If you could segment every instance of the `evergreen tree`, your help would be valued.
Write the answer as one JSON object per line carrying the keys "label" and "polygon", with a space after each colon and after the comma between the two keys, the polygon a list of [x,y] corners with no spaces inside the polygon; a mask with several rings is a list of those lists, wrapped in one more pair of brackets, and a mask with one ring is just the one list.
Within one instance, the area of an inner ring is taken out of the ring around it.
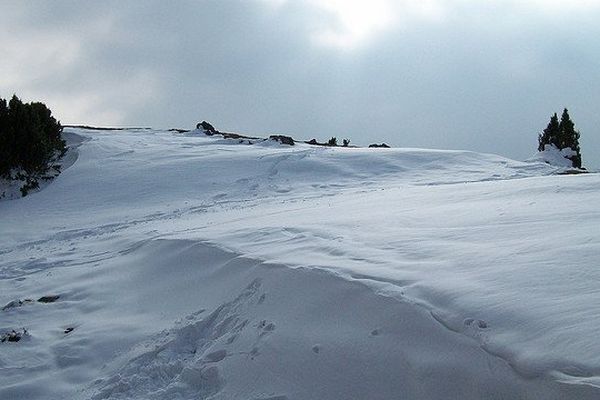
{"label": "evergreen tree", "polygon": [[573,166],[577,168],[581,168],[581,156],[580,151],[579,140],[580,134],[575,129],[574,123],[571,120],[567,109],[565,108],[562,114],[560,123],[559,125],[560,129],[559,142],[558,149],[571,148],[576,154],[568,158],[573,162]]}
{"label": "evergreen tree", "polygon": [[0,99],[0,177],[7,175],[10,170],[11,162],[10,158],[12,154],[8,151],[12,146],[9,145],[12,141],[12,134],[9,129],[8,120],[9,116],[9,112],[7,103],[5,99]]}
{"label": "evergreen tree", "polygon": [[15,94],[8,103],[4,99],[0,99],[0,176],[10,178],[12,169],[18,171],[27,181],[28,187],[36,187],[37,179],[47,172],[51,163],[64,155],[66,148],[65,142],[61,139],[62,127],[51,114],[50,110],[42,103],[23,103]]}
{"label": "evergreen tree", "polygon": [[538,138],[539,142],[538,151],[544,151],[545,145],[551,144],[558,148],[560,130],[558,118],[556,112],[551,118],[549,124],[539,136]]}
{"label": "evergreen tree", "polygon": [[565,107],[561,116],[560,123],[556,113],[552,116],[548,125],[538,137],[539,144],[538,147],[538,151],[544,151],[546,145],[553,145],[556,149],[560,150],[568,148],[572,149],[575,153],[575,155],[566,157],[573,162],[573,167],[580,168],[582,164],[579,143],[580,133],[575,130],[575,126],[569,115],[568,111]]}

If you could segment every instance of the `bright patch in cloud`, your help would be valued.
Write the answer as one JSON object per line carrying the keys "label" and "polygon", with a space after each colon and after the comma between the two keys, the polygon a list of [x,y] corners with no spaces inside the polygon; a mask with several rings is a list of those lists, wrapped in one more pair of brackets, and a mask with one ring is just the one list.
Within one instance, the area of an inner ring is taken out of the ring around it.
{"label": "bright patch in cloud", "polygon": [[401,1],[383,0],[310,0],[314,6],[332,14],[333,22],[315,35],[317,43],[345,49],[355,48],[368,42],[375,35],[390,28],[406,26],[415,23],[426,21],[437,21],[443,19],[445,12],[445,8],[439,0],[405,0]]}
{"label": "bright patch in cloud", "polygon": [[390,6],[390,2],[386,0],[372,0],[368,1],[360,0],[315,0],[313,4],[335,15],[335,25],[329,27],[322,32],[319,32],[316,37],[317,41],[324,44],[345,48],[354,47],[369,38],[369,36],[388,27],[393,21],[393,14]]}

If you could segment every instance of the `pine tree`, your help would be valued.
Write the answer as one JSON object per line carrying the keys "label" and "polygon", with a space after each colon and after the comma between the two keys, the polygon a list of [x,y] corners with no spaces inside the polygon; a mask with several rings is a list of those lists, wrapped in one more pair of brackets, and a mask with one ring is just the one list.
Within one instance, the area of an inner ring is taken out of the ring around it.
{"label": "pine tree", "polygon": [[9,129],[8,120],[9,116],[9,112],[6,100],[0,98],[0,177],[5,176],[10,172],[11,161],[10,159],[11,155],[10,151],[12,139],[12,135]]}
{"label": "pine tree", "polygon": [[538,151],[544,151],[546,145],[551,144],[558,148],[559,139],[560,131],[559,123],[557,114],[555,112],[550,120],[549,124],[539,136],[538,138],[539,142]]}
{"label": "pine tree", "polygon": [[559,138],[559,149],[571,148],[575,152],[575,156],[568,157],[573,163],[573,167],[581,168],[581,158],[579,142],[580,133],[575,130],[574,124],[571,119],[566,108],[565,108],[562,114],[560,123],[559,124],[560,131]]}
{"label": "pine tree", "polygon": [[568,111],[565,107],[561,116],[560,123],[556,113],[552,116],[548,125],[538,137],[539,144],[538,147],[538,151],[544,151],[546,145],[553,145],[556,149],[560,150],[568,148],[572,149],[576,154],[567,158],[572,161],[573,167],[581,168],[581,158],[579,142],[580,134],[579,132],[575,130],[575,126],[568,113]]}
{"label": "pine tree", "polygon": [[562,149],[570,147],[570,142],[571,136],[574,131],[574,124],[571,120],[566,107],[563,111],[559,125],[559,142],[557,148]]}
{"label": "pine tree", "polygon": [[0,176],[9,178],[12,170],[23,172],[33,188],[37,178],[48,171],[52,162],[63,156],[67,146],[61,137],[62,127],[51,114],[50,110],[42,103],[23,103],[15,94],[8,103],[4,99],[0,99]]}

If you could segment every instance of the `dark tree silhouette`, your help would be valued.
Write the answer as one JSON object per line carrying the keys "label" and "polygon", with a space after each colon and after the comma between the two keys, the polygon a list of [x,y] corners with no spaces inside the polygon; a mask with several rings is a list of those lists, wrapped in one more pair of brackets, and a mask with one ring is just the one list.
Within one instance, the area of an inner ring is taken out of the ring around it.
{"label": "dark tree silhouette", "polygon": [[575,128],[575,126],[569,115],[568,111],[565,107],[561,116],[560,123],[556,113],[552,116],[548,125],[538,137],[538,151],[544,151],[547,145],[551,145],[560,150],[567,148],[572,149],[576,154],[568,157],[572,162],[573,167],[581,168],[582,164],[579,141],[580,133]]}
{"label": "dark tree silhouette", "polygon": [[23,103],[15,94],[8,103],[4,99],[0,99],[0,176],[11,179],[13,171],[22,179],[27,181],[26,187],[32,188],[37,187],[37,179],[48,171],[52,162],[58,160],[66,150],[66,145],[61,136],[62,127],[51,114],[50,110],[42,103],[37,102],[31,103]]}
{"label": "dark tree silhouette", "polygon": [[579,140],[580,135],[578,131],[575,130],[575,126],[570,117],[566,108],[565,108],[562,114],[560,123],[559,124],[559,149],[571,148],[576,154],[568,158],[573,162],[573,167],[580,168],[582,167],[581,158]]}
{"label": "dark tree silhouette", "polygon": [[556,113],[554,113],[550,120],[549,124],[539,136],[538,138],[539,142],[538,151],[544,151],[545,145],[551,144],[558,148],[558,140],[560,131],[558,117]]}

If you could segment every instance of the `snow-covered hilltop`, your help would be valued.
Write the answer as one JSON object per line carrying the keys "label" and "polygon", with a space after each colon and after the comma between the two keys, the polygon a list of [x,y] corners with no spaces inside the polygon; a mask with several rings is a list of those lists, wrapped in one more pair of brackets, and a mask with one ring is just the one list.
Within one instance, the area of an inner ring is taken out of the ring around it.
{"label": "snow-covered hilltop", "polygon": [[67,132],[88,138],[80,143],[77,160],[45,189],[21,199],[0,202],[0,308],[0,334],[16,332],[0,344],[0,398],[5,399],[359,399],[595,399],[600,397],[599,284],[600,177],[596,174],[570,176],[556,175],[560,170],[541,161],[520,162],[493,155],[469,152],[404,149],[329,148],[299,144],[290,147],[268,139],[250,145],[193,131],[188,133],[146,130],[100,131],[70,128]]}

